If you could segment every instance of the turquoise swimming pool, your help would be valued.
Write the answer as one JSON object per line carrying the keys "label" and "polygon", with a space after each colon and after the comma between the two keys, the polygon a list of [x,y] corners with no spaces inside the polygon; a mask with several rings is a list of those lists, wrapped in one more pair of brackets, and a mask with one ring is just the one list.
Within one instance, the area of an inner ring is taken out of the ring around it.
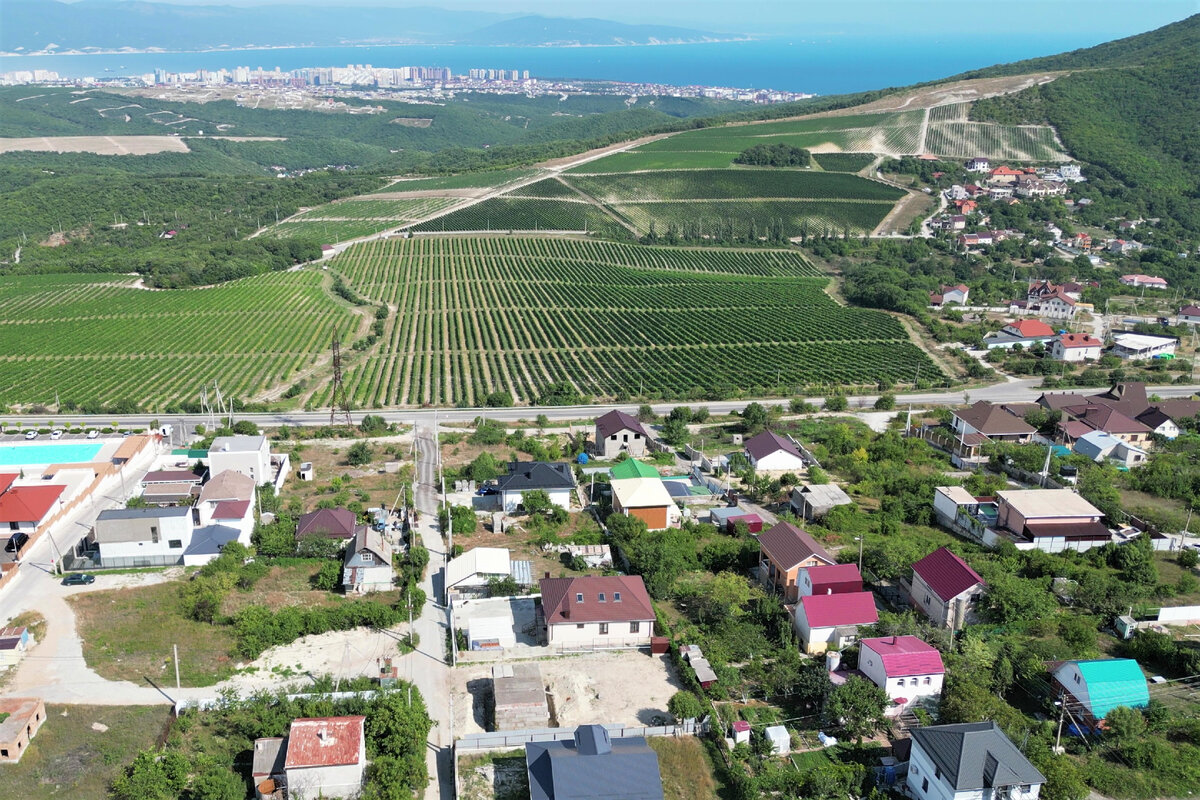
{"label": "turquoise swimming pool", "polygon": [[65,443],[14,445],[0,445],[0,466],[39,465],[93,462],[104,444],[101,442]]}

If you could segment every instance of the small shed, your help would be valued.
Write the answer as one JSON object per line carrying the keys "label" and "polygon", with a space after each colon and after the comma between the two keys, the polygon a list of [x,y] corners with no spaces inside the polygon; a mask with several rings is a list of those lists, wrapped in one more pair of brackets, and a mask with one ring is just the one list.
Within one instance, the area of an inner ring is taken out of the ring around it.
{"label": "small shed", "polygon": [[751,726],[749,722],[742,720],[735,720],[732,725],[733,733],[733,739],[735,744],[748,743],[750,739],[751,730]]}
{"label": "small shed", "polygon": [[734,534],[736,527],[739,523],[744,523],[750,533],[760,533],[763,528],[763,521],[757,514],[751,513],[743,513],[739,515],[731,517],[726,520],[726,534]]}
{"label": "small shed", "polygon": [[790,736],[786,728],[782,725],[768,726],[764,731],[764,736],[770,742],[773,755],[785,755],[790,752],[791,746]]}
{"label": "small shed", "polygon": [[710,510],[709,515],[709,521],[720,528],[725,528],[729,519],[745,515],[747,512],[736,507],[718,507]]}
{"label": "small shed", "polygon": [[702,688],[706,689],[715,684],[718,679],[716,674],[707,659],[700,657],[693,657],[689,662],[693,669]]}
{"label": "small shed", "polygon": [[1132,639],[1138,628],[1138,623],[1132,616],[1126,615],[1122,615],[1116,618],[1116,629],[1122,639]]}
{"label": "small shed", "polygon": [[314,481],[314,470],[312,462],[301,462],[297,475],[299,480],[304,481]]}
{"label": "small shed", "polygon": [[516,643],[516,636],[512,616],[501,616],[499,617],[484,617],[471,619],[468,625],[468,644],[470,650],[498,650],[515,647]]}

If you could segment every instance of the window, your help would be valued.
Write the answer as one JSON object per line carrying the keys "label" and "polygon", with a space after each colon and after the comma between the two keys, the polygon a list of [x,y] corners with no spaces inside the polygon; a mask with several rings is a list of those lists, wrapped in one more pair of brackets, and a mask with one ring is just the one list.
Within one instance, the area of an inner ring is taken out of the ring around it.
{"label": "window", "polygon": [[169,549],[182,549],[182,540],[169,540],[168,545]]}
{"label": "window", "polygon": [[152,543],[158,543],[159,541],[158,528],[155,526],[151,526],[150,529],[151,539]]}
{"label": "window", "polygon": [[623,442],[627,442],[629,441],[629,437],[628,434],[624,434],[623,437]]}
{"label": "window", "polygon": [[585,628],[585,624],[581,623],[577,624],[576,628],[580,630],[584,629]]}
{"label": "window", "polygon": [[613,601],[616,602],[621,602],[621,596],[620,592],[614,592],[613,595]]}
{"label": "window", "polygon": [[615,433],[610,436],[610,440],[613,441],[617,441],[618,436]]}
{"label": "window", "polygon": [[940,767],[935,767],[935,778],[940,779],[942,776],[940,769]]}
{"label": "window", "polygon": [[641,434],[639,433],[635,433],[634,436],[634,440],[636,441],[641,439]]}
{"label": "window", "polygon": [[919,682],[918,678],[914,677],[910,679],[910,686],[917,686]]}
{"label": "window", "polygon": [[577,593],[576,596],[576,602],[579,603],[583,603],[584,601],[584,597],[583,593]]}
{"label": "window", "polygon": [[1023,793],[1027,793],[1031,791],[1031,784],[1020,785],[1020,791]]}
{"label": "window", "polygon": [[927,792],[929,784],[928,778],[924,778],[922,781],[922,793]]}
{"label": "window", "polygon": [[374,563],[374,558],[372,553],[364,551],[360,553],[360,558],[362,562],[366,564],[370,564]]}
{"label": "window", "polygon": [[1074,677],[1074,681],[1077,685],[1081,682],[1079,673],[1077,673],[1072,677]]}
{"label": "window", "polygon": [[6,759],[9,755],[9,753],[7,749],[0,749],[0,757],[5,757]]}
{"label": "window", "polygon": [[599,623],[599,631],[600,635],[608,635],[609,631],[609,623]]}
{"label": "window", "polygon": [[14,531],[19,530],[19,523],[15,521],[11,521],[13,522],[9,522],[9,529]]}
{"label": "window", "polygon": [[904,679],[900,679],[898,680],[897,680],[896,684],[898,688],[903,688],[905,684]]}
{"label": "window", "polygon": [[930,595],[926,594],[924,600],[924,604],[926,605],[930,605],[931,603],[931,599]]}
{"label": "window", "polygon": [[630,623],[630,634],[638,634],[640,631],[640,622],[636,621]]}
{"label": "window", "polygon": [[606,597],[605,593],[601,592],[602,593],[598,593],[598,602],[602,603],[606,602]]}
{"label": "window", "polygon": [[910,767],[910,773],[914,775],[918,775],[919,773],[919,769],[915,764]]}
{"label": "window", "polygon": [[923,681],[925,685],[931,685],[931,678],[932,677],[926,676]]}

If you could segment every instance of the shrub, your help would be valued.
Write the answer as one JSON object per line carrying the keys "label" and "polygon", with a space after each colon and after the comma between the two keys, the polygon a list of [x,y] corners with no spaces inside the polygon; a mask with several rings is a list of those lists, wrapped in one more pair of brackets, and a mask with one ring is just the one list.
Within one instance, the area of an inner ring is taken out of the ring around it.
{"label": "shrub", "polygon": [[354,466],[361,466],[370,463],[373,453],[371,446],[366,441],[359,441],[352,445],[347,452],[347,464]]}
{"label": "shrub", "polygon": [[342,564],[338,561],[328,561],[323,563],[317,573],[311,579],[312,584],[316,589],[326,591],[332,591],[341,583],[342,575]]}

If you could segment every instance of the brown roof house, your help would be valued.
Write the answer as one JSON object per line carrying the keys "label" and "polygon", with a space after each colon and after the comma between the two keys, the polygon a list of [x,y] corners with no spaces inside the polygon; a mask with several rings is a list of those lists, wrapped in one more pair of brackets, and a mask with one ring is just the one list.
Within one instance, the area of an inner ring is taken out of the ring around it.
{"label": "brown roof house", "polygon": [[805,468],[805,462],[801,451],[795,442],[768,430],[751,438],[744,443],[745,454],[751,465],[759,472],[771,472],[800,471]]}
{"label": "brown roof house", "polygon": [[768,589],[781,592],[788,603],[795,602],[800,594],[798,579],[800,569],[836,563],[832,556],[806,532],[787,522],[781,522],[759,535],[760,550],[759,579]]}
{"label": "brown roof house", "polygon": [[1024,420],[1001,405],[996,405],[980,400],[967,408],[953,411],[951,423],[954,438],[950,448],[957,466],[963,463],[976,463],[986,458],[982,451],[983,445],[997,441],[1022,444],[1030,442],[1037,430]]}
{"label": "brown roof house", "polygon": [[[43,701],[38,698],[4,697],[0,699],[0,763],[17,763],[28,748],[30,741],[36,734],[46,719],[46,713]],[[16,797],[19,793],[11,796]]]}
{"label": "brown roof house", "polygon": [[633,457],[640,457],[646,454],[647,443],[652,437],[640,421],[626,413],[617,410],[613,410],[597,418],[595,425],[595,450],[597,455],[604,458],[614,458],[623,452]]}
{"label": "brown roof house", "polygon": [[541,603],[537,610],[538,622],[544,626],[547,643],[567,648],[590,649],[648,646],[653,632],[655,613],[641,576],[585,576],[573,578],[546,578],[540,581]]}
{"label": "brown roof house", "polygon": [[1017,548],[1023,550],[1036,549],[1052,552],[1071,550],[1083,551],[1112,542],[1112,535],[1102,520],[1103,514],[1079,495],[1069,489],[1041,489],[1037,490],[1006,490],[997,492],[998,509],[996,527],[1007,532]]}
{"label": "brown roof house", "polygon": [[362,526],[358,524],[354,513],[344,508],[333,508],[331,509],[319,509],[303,515],[299,518],[296,535],[297,539],[309,536],[317,535],[336,540],[345,541],[354,536]]}

